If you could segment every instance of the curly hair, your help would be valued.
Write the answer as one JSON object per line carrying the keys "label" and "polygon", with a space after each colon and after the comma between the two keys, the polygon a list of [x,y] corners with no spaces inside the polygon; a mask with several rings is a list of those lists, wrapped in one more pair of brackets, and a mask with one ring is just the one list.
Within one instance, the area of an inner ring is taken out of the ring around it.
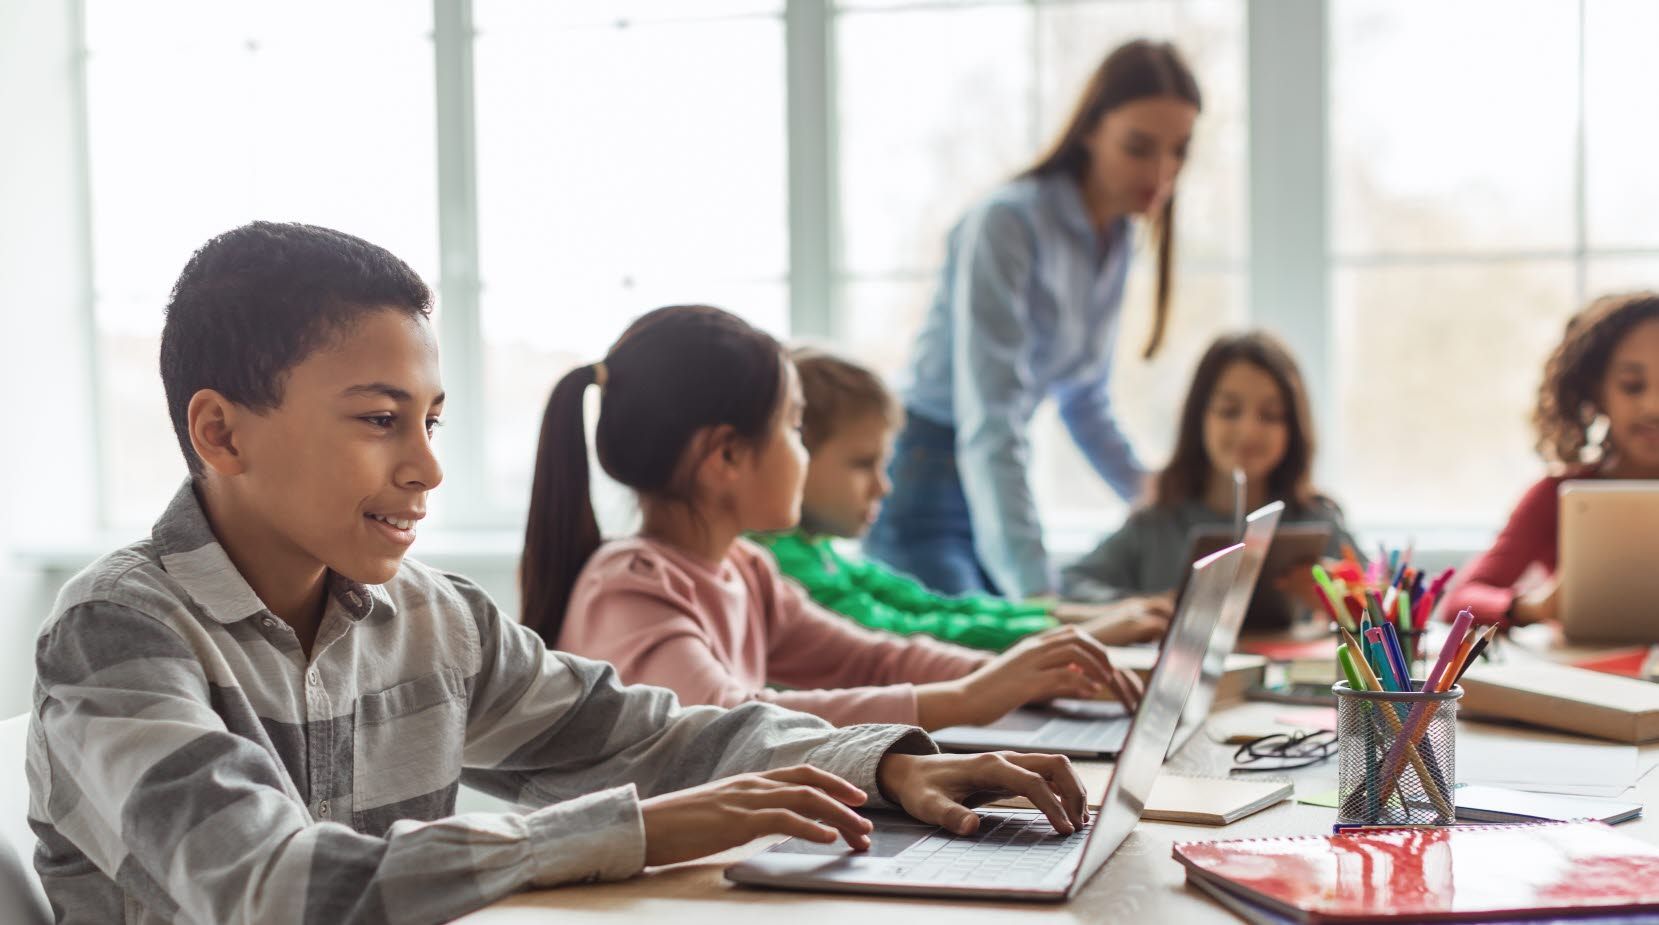
{"label": "curly hair", "polygon": [[[1569,321],[1563,339],[1548,359],[1532,418],[1537,434],[1536,449],[1548,462],[1568,466],[1584,463],[1591,425],[1602,412],[1600,394],[1610,358],[1619,343],[1640,323],[1659,318],[1659,293],[1644,291],[1599,297]],[[1599,449],[1608,450],[1605,439]]]}

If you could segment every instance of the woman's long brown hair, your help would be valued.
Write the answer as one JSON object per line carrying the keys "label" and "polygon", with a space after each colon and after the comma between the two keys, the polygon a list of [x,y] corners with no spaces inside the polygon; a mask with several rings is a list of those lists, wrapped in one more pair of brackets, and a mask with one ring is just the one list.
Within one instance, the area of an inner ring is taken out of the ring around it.
{"label": "woman's long brown hair", "polygon": [[1218,383],[1227,368],[1238,361],[1248,363],[1267,373],[1279,387],[1286,414],[1287,438],[1285,455],[1267,478],[1266,495],[1268,500],[1282,500],[1305,511],[1319,500],[1311,484],[1312,462],[1316,446],[1311,410],[1301,374],[1288,349],[1275,337],[1261,330],[1218,338],[1208,349],[1199,362],[1181,412],[1178,438],[1170,461],[1155,479],[1152,502],[1162,507],[1204,497],[1213,468],[1204,444],[1204,419]]}
{"label": "woman's long brown hair", "polygon": [[[1171,43],[1135,40],[1118,47],[1107,55],[1088,80],[1064,128],[1043,155],[1021,175],[1040,176],[1062,173],[1081,181],[1091,161],[1087,141],[1105,115],[1128,102],[1145,98],[1176,97],[1201,110],[1203,104],[1196,79],[1182,56]],[[1153,224],[1157,252],[1154,324],[1142,357],[1150,359],[1157,353],[1165,334],[1173,282],[1175,198],[1172,194]]]}

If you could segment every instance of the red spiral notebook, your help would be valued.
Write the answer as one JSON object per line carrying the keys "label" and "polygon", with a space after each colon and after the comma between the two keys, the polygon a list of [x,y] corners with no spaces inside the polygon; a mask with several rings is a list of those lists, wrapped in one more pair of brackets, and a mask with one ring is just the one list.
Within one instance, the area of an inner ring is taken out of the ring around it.
{"label": "red spiral notebook", "polygon": [[1537,824],[1388,830],[1342,835],[1176,843],[1173,856],[1186,867],[1189,880],[1209,891],[1219,890],[1303,923],[1338,923],[1386,920],[1417,921],[1464,921],[1571,915],[1603,917],[1623,913],[1659,910],[1659,847],[1626,836],[1597,821]]}

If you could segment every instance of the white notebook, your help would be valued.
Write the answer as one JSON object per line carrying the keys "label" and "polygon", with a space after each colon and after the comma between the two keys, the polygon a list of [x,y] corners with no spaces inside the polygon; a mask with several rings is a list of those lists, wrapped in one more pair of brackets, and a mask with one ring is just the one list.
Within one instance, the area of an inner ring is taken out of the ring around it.
{"label": "white notebook", "polygon": [[[1221,826],[1225,825],[1289,798],[1293,791],[1291,782],[1280,779],[1255,780],[1240,778],[1221,778],[1186,776],[1163,773],[1158,777],[1140,818],[1147,820]],[[1085,784],[1090,809],[1097,809],[1113,768],[1112,763],[1097,761],[1073,761],[1074,766]],[[1021,796],[999,801],[993,805],[1030,808],[1030,804]]]}
{"label": "white notebook", "polygon": [[1159,776],[1141,816],[1143,820],[1176,822],[1215,826],[1226,825],[1289,798],[1293,792],[1293,785],[1287,780],[1275,779],[1210,778],[1164,774]]}
{"label": "white notebook", "polygon": [[1622,822],[1640,815],[1643,810],[1642,804],[1621,800],[1575,795],[1532,792],[1472,784],[1459,787],[1456,793],[1456,812],[1458,821],[1501,823],[1558,820],[1592,819],[1611,824]]}

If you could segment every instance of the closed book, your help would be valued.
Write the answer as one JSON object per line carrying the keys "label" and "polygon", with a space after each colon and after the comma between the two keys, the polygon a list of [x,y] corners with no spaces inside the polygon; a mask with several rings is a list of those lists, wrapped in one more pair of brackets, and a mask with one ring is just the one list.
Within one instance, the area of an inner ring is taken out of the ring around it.
{"label": "closed book", "polygon": [[1643,804],[1622,800],[1578,795],[1530,792],[1502,787],[1472,785],[1460,785],[1455,794],[1456,816],[1461,821],[1500,823],[1586,819],[1615,824],[1642,815]]}
{"label": "closed book", "polygon": [[1471,668],[1459,682],[1465,691],[1459,705],[1460,712],[1520,721],[1550,728],[1627,743],[1643,743],[1659,740],[1659,684],[1560,664],[1529,662],[1483,665]]}
{"label": "closed book", "polygon": [[1176,843],[1173,857],[1185,866],[1189,880],[1208,891],[1222,890],[1245,903],[1277,912],[1291,921],[1311,923],[1458,921],[1493,921],[1511,917],[1596,916],[1659,911],[1659,848],[1621,834],[1598,822],[1373,830],[1342,835]]}
{"label": "closed book", "polygon": [[[1231,893],[1207,880],[1189,878],[1188,884],[1213,899],[1251,925],[1295,925],[1300,919],[1277,909],[1249,901],[1241,896]],[[1503,915],[1478,919],[1477,925],[1564,925],[1655,925],[1654,916],[1642,913],[1594,915],[1569,914],[1547,917]]]}
{"label": "closed book", "polygon": [[[1287,799],[1294,793],[1290,781],[1278,779],[1253,780],[1180,775],[1160,773],[1141,813],[1142,820],[1162,821],[1215,826],[1226,825]],[[1072,763],[1084,785],[1089,809],[1098,810],[1115,765],[1109,762],[1079,760]],[[1035,808],[1024,796],[1011,796],[996,801],[988,805],[1024,809]]]}
{"label": "closed book", "polygon": [[1287,799],[1293,794],[1293,786],[1288,780],[1223,778],[1160,774],[1141,814],[1143,820],[1162,821],[1215,826],[1226,825]]}

